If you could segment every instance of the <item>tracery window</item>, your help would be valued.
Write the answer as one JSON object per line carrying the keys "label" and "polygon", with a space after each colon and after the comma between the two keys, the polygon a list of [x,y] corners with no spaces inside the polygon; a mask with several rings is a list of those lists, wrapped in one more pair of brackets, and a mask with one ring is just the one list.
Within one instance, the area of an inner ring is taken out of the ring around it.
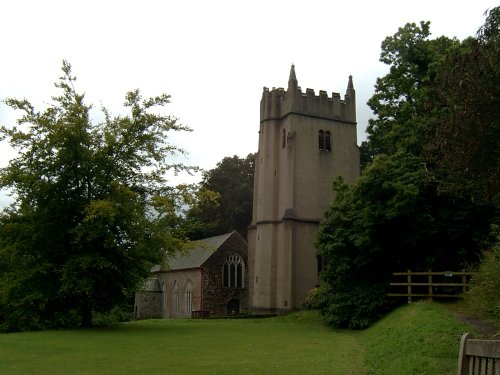
{"label": "tracery window", "polygon": [[223,266],[223,286],[230,288],[244,288],[244,273],[245,265],[243,259],[239,255],[233,254],[226,259]]}

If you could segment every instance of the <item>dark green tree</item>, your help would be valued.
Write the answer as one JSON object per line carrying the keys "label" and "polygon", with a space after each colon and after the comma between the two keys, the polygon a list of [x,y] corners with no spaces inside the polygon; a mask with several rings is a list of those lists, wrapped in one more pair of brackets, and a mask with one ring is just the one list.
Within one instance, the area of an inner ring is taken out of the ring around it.
{"label": "dark green tree", "polygon": [[90,117],[90,106],[85,104],[84,97],[75,90],[70,63],[63,62],[63,76],[56,85],[61,92],[45,110],[38,112],[27,100],[7,99],[6,104],[23,113],[16,127],[1,127],[1,139],[7,139],[18,154],[0,173],[0,186],[14,192],[15,203],[0,214],[0,316],[2,327],[7,330],[32,329],[70,325],[92,325],[92,311],[105,312],[125,300],[148,275],[151,265],[161,263],[165,254],[183,247],[184,239],[177,226],[177,213],[180,206],[179,193],[167,186],[164,175],[166,171],[187,169],[183,165],[167,163],[167,156],[183,151],[165,142],[168,132],[190,130],[171,116],[155,113],[155,108],[162,107],[170,101],[167,94],[143,100],[138,90],[126,94],[125,106],[131,111],[128,116],[113,116],[104,109],[104,122],[95,124]]}
{"label": "dark green tree", "polygon": [[[254,166],[255,154],[250,154],[243,158],[236,156],[226,157],[219,162],[215,168],[203,173],[203,177],[200,187],[201,198],[188,213],[187,220],[192,230],[190,238],[197,239],[221,234],[236,230],[245,236],[252,217]],[[207,199],[211,197],[216,199]]]}
{"label": "dark green tree", "polygon": [[428,118],[429,122],[425,153],[429,166],[433,167],[439,182],[439,190],[476,201],[494,202],[500,208],[500,45],[500,6],[489,11],[485,24],[479,30],[476,38],[469,38],[460,45],[450,50],[446,56],[435,64],[431,91],[428,100],[428,107],[434,109]]}
{"label": "dark green tree", "polygon": [[[443,37],[429,41],[429,23],[422,22],[419,27],[414,24],[408,24],[382,43],[381,61],[390,65],[390,72],[377,80],[376,91],[369,103],[376,117],[370,121],[368,141],[362,146],[365,168],[362,177],[350,187],[336,182],[337,197],[325,216],[320,228],[318,247],[327,264],[322,276],[324,283],[320,294],[324,316],[335,325],[353,328],[365,328],[392,306],[385,297],[392,272],[404,270],[459,269],[478,260],[480,253],[490,242],[490,225],[498,219],[494,205],[488,202],[471,199],[470,194],[458,194],[451,189],[441,189],[447,166],[428,149],[458,153],[464,143],[449,148],[441,147],[430,148],[446,138],[435,139],[443,120],[448,120],[453,111],[463,105],[457,98],[448,103],[455,105],[453,110],[444,106],[442,100],[447,98],[447,85],[441,81],[450,67],[450,59],[457,53],[462,54],[467,51],[470,41],[460,42]],[[486,123],[497,124],[488,113],[493,109],[474,106],[474,117],[485,113]],[[466,129],[450,127],[448,136],[454,132],[461,133],[466,138],[471,124],[467,118],[463,125]],[[472,80],[478,88],[483,84],[476,75]],[[478,161],[477,170],[495,170],[489,166],[481,168]],[[494,140],[482,145],[498,144],[498,136]],[[477,93],[468,98],[470,104],[475,101]],[[498,151],[488,146],[496,156]],[[460,111],[464,117],[468,112]]]}
{"label": "dark green tree", "polygon": [[323,313],[329,322],[343,328],[365,328],[393,306],[393,302],[386,298],[392,272],[410,269],[424,271],[431,269],[460,269],[477,261],[482,246],[489,233],[489,226],[494,212],[490,207],[475,204],[446,195],[436,195],[433,184],[425,183],[433,177],[417,157],[400,152],[390,156],[379,155],[356,183],[349,187],[341,181],[335,181],[336,199],[326,212],[321,224],[318,239],[318,249],[326,264],[322,277],[321,297]]}
{"label": "dark green tree", "polygon": [[382,43],[380,61],[390,66],[389,73],[377,79],[374,95],[369,99],[368,104],[376,117],[369,120],[369,125],[367,129],[368,139],[364,152],[369,158],[381,154],[395,154],[399,149],[419,156],[422,148],[422,117],[428,110],[425,105],[430,81],[430,73],[433,64],[446,54],[448,50],[460,42],[444,37],[430,40],[430,22],[420,22],[420,24],[408,23],[395,34],[385,39]]}

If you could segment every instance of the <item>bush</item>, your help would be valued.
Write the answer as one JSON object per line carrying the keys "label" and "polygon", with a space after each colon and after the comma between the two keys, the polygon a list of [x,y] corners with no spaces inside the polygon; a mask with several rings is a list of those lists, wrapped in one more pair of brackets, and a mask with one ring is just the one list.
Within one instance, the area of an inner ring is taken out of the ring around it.
{"label": "bush", "polygon": [[316,310],[320,308],[320,301],[318,293],[318,288],[314,288],[310,290],[309,290],[306,296],[301,304],[301,309],[304,310]]}
{"label": "bush", "polygon": [[477,271],[471,279],[469,291],[464,296],[464,302],[467,308],[475,314],[500,324],[500,300],[499,296],[500,286],[500,240],[492,250],[485,253]]}
{"label": "bush", "polygon": [[93,315],[93,326],[103,326],[115,323],[122,322],[126,322],[131,320],[133,316],[132,309],[127,309],[126,306],[116,306],[106,313],[102,313],[96,312]]}
{"label": "bush", "polygon": [[324,286],[319,290],[317,298],[325,323],[332,325],[338,328],[349,329],[364,329],[368,327],[380,318],[394,307],[393,303],[389,301],[386,295],[387,286],[379,284],[363,285],[353,283],[348,287],[339,285],[333,286]]}

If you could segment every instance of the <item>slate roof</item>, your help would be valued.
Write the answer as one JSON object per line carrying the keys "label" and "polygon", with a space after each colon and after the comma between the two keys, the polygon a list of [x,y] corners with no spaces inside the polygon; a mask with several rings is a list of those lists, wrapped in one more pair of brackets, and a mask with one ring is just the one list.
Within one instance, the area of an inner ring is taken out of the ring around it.
{"label": "slate roof", "polygon": [[168,266],[169,264],[168,270],[178,270],[201,267],[206,260],[233,234],[233,232],[200,240],[195,242],[195,246],[193,249],[189,250],[187,254],[178,254],[174,257],[167,260]]}

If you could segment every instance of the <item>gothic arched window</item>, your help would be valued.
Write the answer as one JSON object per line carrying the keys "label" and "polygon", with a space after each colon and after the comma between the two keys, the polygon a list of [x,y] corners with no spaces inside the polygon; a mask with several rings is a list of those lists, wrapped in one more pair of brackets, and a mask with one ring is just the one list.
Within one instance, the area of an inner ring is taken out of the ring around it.
{"label": "gothic arched window", "polygon": [[327,151],[331,151],[331,138],[330,131],[326,131],[325,134],[325,145],[324,149]]}
{"label": "gothic arched window", "polygon": [[330,131],[319,130],[318,137],[318,145],[320,150],[327,151],[331,151],[331,135]]}
{"label": "gothic arched window", "polygon": [[243,259],[239,255],[233,254],[226,259],[223,266],[223,286],[230,288],[244,288],[244,273],[245,265]]}
{"label": "gothic arched window", "polygon": [[324,132],[323,130],[319,130],[318,142],[319,148],[320,150],[324,150],[324,146],[325,140]]}

